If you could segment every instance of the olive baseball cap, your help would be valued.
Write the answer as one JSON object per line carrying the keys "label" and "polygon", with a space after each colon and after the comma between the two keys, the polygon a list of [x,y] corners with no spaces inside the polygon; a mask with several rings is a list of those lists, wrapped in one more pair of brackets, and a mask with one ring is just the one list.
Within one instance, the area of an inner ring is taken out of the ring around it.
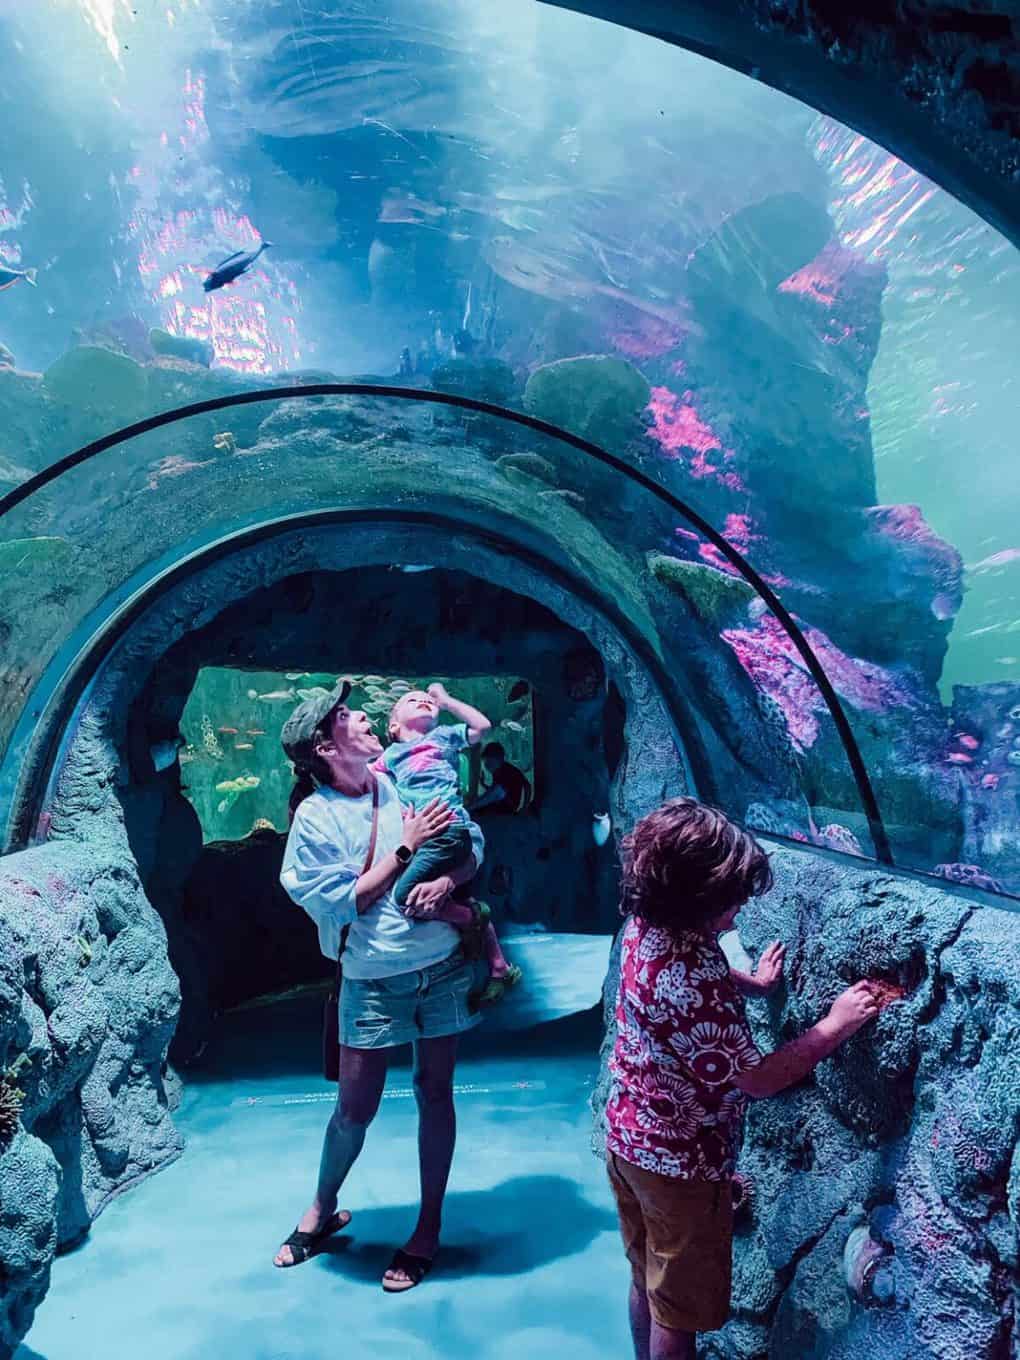
{"label": "olive baseball cap", "polygon": [[344,679],[339,681],[332,691],[306,699],[296,707],[284,725],[281,734],[281,743],[286,754],[295,766],[310,766],[313,754],[313,745],[317,731],[329,714],[346,700],[351,691],[351,683]]}

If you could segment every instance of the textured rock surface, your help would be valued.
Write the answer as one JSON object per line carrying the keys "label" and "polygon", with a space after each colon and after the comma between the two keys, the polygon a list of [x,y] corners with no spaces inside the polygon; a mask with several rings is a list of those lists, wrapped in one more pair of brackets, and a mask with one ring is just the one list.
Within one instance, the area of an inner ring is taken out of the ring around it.
{"label": "textured rock surface", "polygon": [[[714,1360],[871,1356],[892,1360],[1004,1360],[1009,1351],[1015,1297],[1020,1195],[1016,1148],[1020,1122],[1020,1068],[1014,1056],[1020,1029],[1020,916],[915,881],[784,848],[770,847],[777,887],[743,910],[740,937],[754,958],[772,938],[788,946],[785,982],[772,999],[747,1003],[759,1047],[766,1052],[815,1023],[842,988],[861,976],[883,981],[891,999],[878,1018],[796,1089],[750,1106],[740,1169],[754,1184],[753,1206],[739,1228],[735,1244],[734,1317],[704,1350]],[[618,967],[614,953],[606,992],[608,1031],[603,1063],[611,1041],[611,1003]],[[597,1151],[606,1090],[605,1067],[594,1101]]]}
{"label": "textured rock surface", "polygon": [[168,963],[163,925],[144,897],[123,834],[115,825],[103,837],[94,826],[91,845],[57,841],[0,861],[0,1068],[26,1055],[17,1083],[25,1093],[21,1130],[0,1161],[0,1356],[23,1335],[46,1288],[53,1252],[78,1240],[113,1195],[179,1155],[182,1145],[169,1117],[163,1079],[166,1052],[177,1014],[179,987]]}

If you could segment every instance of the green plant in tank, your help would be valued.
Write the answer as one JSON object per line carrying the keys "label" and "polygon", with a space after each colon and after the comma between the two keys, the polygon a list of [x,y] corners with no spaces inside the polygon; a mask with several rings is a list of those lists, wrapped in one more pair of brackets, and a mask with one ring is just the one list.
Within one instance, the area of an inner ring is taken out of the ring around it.
{"label": "green plant in tank", "polygon": [[648,553],[646,558],[650,572],[657,579],[683,598],[699,617],[712,626],[719,627],[743,611],[755,595],[753,588],[744,580],[702,563],[688,561],[660,553]]}
{"label": "green plant in tank", "polygon": [[10,1145],[16,1134],[24,1101],[24,1092],[16,1085],[16,1080],[22,1069],[31,1064],[27,1054],[22,1053],[7,1069],[0,1074],[0,1153],[4,1152]]}
{"label": "green plant in tank", "polygon": [[630,363],[616,357],[592,355],[559,360],[536,369],[529,379],[524,392],[524,407],[527,412],[589,440],[614,448],[626,443],[641,430],[640,417],[650,398],[650,387],[645,377]]}
{"label": "green plant in tank", "polygon": [[91,962],[93,955],[92,945],[86,938],[79,934],[75,937],[79,950],[79,962],[80,966],[85,967]]}

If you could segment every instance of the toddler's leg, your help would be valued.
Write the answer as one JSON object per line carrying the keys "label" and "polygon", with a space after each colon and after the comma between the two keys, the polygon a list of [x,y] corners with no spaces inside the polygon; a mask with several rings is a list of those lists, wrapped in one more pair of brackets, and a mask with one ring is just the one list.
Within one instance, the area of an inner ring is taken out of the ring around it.
{"label": "toddler's leg", "polygon": [[501,948],[494,926],[489,922],[485,928],[485,948],[491,977],[500,979],[505,978],[509,971],[510,967]]}

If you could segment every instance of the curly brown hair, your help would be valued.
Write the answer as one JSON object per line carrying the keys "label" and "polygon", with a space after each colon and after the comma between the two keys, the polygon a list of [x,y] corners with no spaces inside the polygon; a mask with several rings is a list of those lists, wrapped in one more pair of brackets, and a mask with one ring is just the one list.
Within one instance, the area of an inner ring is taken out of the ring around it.
{"label": "curly brown hair", "polygon": [[642,819],[622,842],[623,864],[621,912],[672,932],[700,928],[729,910],[767,891],[772,885],[772,874],[765,851],[749,833],[729,820],[722,812],[688,797],[672,799]]}

